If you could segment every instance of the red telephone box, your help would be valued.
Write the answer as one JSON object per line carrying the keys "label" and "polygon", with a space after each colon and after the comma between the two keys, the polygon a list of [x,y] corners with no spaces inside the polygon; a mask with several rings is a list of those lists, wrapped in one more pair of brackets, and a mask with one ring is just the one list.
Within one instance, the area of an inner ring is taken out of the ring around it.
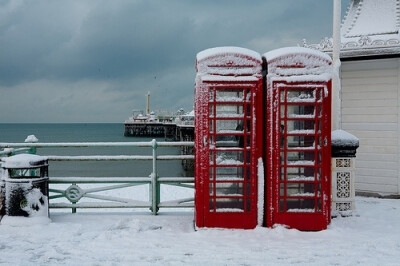
{"label": "red telephone box", "polygon": [[256,113],[262,111],[262,62],[261,55],[248,49],[233,47],[220,47],[205,50],[197,54],[196,61],[195,108],[195,132],[196,166],[195,218],[197,227],[254,228],[257,224],[257,161],[261,156],[261,146],[256,144],[262,143],[261,134],[255,134],[261,130],[262,123],[256,123],[256,118],[262,120],[262,115]]}
{"label": "red telephone box", "polygon": [[275,224],[281,224],[301,230],[325,230],[330,222],[330,179],[331,171],[330,167],[331,159],[330,145],[331,127],[331,76],[332,70],[330,57],[320,52],[304,48],[283,48],[263,54],[268,66],[267,85],[266,123],[267,127],[266,150],[266,162],[267,166],[266,177],[265,218],[267,226],[271,227]]}

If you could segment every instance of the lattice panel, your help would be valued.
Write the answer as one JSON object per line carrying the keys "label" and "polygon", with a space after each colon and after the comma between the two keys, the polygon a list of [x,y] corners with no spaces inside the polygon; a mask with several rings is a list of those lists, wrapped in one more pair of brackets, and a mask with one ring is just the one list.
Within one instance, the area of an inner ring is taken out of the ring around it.
{"label": "lattice panel", "polygon": [[351,177],[351,173],[349,172],[337,172],[337,198],[349,198],[351,195],[351,183],[350,185]]}
{"label": "lattice panel", "polygon": [[351,159],[342,158],[340,159],[335,159],[336,163],[336,167],[351,167]]}
{"label": "lattice panel", "polygon": [[352,215],[351,211],[355,210],[355,193],[354,189],[355,187],[354,181],[355,175],[355,163],[354,158],[345,157],[341,158],[332,158],[332,206],[331,204],[333,216],[338,215],[347,216]]}
{"label": "lattice panel", "polygon": [[348,211],[352,209],[351,207],[351,203],[336,203],[336,211]]}

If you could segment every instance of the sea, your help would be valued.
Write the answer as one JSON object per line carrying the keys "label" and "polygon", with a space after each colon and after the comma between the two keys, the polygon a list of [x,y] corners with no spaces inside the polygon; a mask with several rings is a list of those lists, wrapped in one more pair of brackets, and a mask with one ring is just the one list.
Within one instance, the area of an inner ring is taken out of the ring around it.
{"label": "sea", "polygon": [[[40,142],[47,143],[72,142],[137,142],[150,141],[154,138],[146,137],[124,137],[124,123],[0,123],[0,142],[5,143],[23,143],[28,135],[34,135]],[[49,176],[60,177],[148,177],[152,171],[152,161],[125,161],[67,162],[49,161]],[[96,147],[82,148],[70,147],[68,148],[38,148],[36,154],[46,156],[55,155],[152,155],[152,147]],[[184,170],[180,160],[172,161],[157,161],[157,171],[159,176],[168,177],[193,176],[193,172]],[[160,155],[177,155],[181,153],[181,148],[177,147],[159,147],[156,152]],[[156,138],[157,141],[165,141],[164,138]]]}

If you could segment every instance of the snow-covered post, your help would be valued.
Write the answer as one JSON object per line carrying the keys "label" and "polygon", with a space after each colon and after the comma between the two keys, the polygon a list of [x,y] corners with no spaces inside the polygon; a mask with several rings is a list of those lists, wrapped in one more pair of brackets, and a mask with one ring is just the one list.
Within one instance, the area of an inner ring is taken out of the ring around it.
{"label": "snow-covered post", "polygon": [[152,172],[150,176],[151,177],[150,194],[151,199],[150,200],[152,204],[151,210],[154,215],[157,215],[158,209],[159,200],[160,192],[160,188],[158,183],[157,164],[157,142],[154,138],[151,143],[152,143],[152,154],[153,158],[152,165]]}
{"label": "snow-covered post", "polygon": [[332,146],[332,183],[331,187],[332,191],[332,207],[331,212],[333,216],[341,215],[342,216],[350,216],[355,209],[355,163],[356,151],[359,146],[359,140],[354,135],[342,130],[334,130],[331,136]]}
{"label": "snow-covered post", "polygon": [[5,189],[5,180],[4,180],[6,176],[5,177],[5,172],[3,168],[2,167],[2,163],[0,160],[0,221],[4,214],[4,207]]}
{"label": "snow-covered post", "polygon": [[353,135],[345,131],[341,130],[341,86],[340,71],[341,63],[340,59],[341,37],[341,0],[333,0],[333,49],[332,54],[333,64],[332,87],[332,154],[332,182],[331,186],[332,190],[332,215],[335,216],[339,214],[343,216],[350,215],[355,208],[355,163],[356,151],[359,146],[359,140]]}
{"label": "snow-covered post", "polygon": [[[37,143],[38,141],[38,139],[33,135],[28,135],[24,142],[27,143]],[[36,151],[36,147],[31,147],[28,152],[28,153],[32,154],[36,154],[37,150]]]}
{"label": "snow-covered post", "polygon": [[334,0],[333,17],[333,50],[332,54],[333,64],[332,89],[332,130],[341,129],[341,93],[340,70],[341,63],[340,58],[341,34],[340,35],[341,19],[341,0]]}

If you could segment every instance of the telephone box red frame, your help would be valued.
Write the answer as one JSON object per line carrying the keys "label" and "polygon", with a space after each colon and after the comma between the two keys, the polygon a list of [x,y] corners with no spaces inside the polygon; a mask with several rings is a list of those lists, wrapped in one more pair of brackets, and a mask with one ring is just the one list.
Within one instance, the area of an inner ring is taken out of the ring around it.
{"label": "telephone box red frame", "polygon": [[[257,225],[257,162],[261,155],[262,136],[261,131],[262,111],[262,62],[261,55],[247,49],[235,47],[221,47],[208,49],[199,53],[196,58],[195,111],[195,162],[195,221],[197,227],[215,227],[251,229]],[[256,119],[260,120],[256,124]]]}
{"label": "telephone box red frame", "polygon": [[320,52],[304,48],[283,48],[265,54],[264,57],[268,65],[266,117],[267,133],[266,143],[267,157],[266,162],[267,166],[266,181],[267,187],[265,201],[266,210],[265,215],[266,225],[271,228],[276,224],[282,224],[294,229],[314,231],[326,229],[331,217],[330,211],[331,189],[331,86],[331,60],[328,56]]}

